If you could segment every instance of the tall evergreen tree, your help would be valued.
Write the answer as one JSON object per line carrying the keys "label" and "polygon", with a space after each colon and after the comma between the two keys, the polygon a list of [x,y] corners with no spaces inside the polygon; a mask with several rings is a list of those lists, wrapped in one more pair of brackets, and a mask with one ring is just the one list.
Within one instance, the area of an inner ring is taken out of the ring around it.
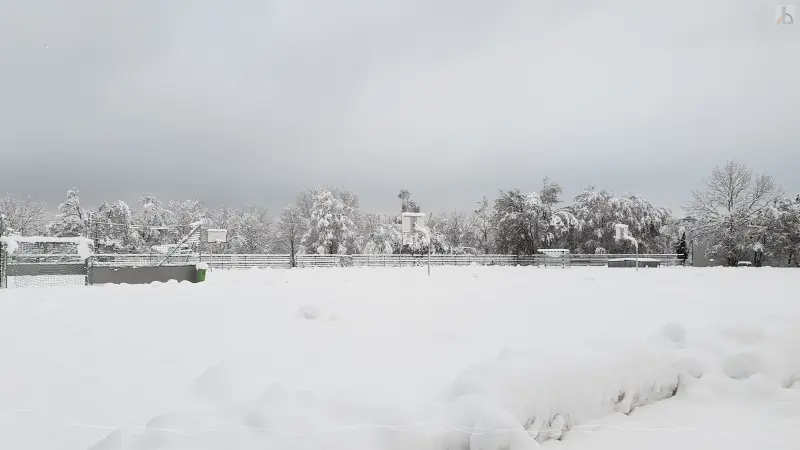
{"label": "tall evergreen tree", "polygon": [[682,265],[685,265],[688,258],[688,252],[686,240],[686,236],[685,231],[682,235],[680,240],[676,248],[676,253],[677,253]]}

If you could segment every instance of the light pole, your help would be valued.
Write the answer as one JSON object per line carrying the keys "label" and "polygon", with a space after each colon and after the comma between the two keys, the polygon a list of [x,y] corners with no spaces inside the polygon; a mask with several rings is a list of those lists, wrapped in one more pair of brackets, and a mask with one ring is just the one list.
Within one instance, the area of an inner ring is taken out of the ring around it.
{"label": "light pole", "polygon": [[428,274],[430,277],[431,255],[432,247],[433,243],[432,241],[433,235],[432,231],[426,226],[419,226],[416,224],[414,224],[414,230],[419,232],[423,234],[424,236],[428,238]]}

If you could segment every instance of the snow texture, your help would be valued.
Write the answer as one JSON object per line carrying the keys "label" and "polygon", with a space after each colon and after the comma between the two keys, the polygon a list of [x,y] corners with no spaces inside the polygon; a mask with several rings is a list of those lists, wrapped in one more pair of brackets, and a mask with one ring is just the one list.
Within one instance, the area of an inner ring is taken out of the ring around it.
{"label": "snow texture", "polygon": [[209,268],[209,267],[208,263],[204,262],[201,262],[196,264],[196,270],[208,270]]}
{"label": "snow texture", "polygon": [[800,281],[793,271],[764,268],[757,270],[672,268],[638,273],[597,268],[558,271],[524,267],[440,267],[431,278],[421,268],[221,271],[206,283],[7,290],[0,305],[0,357],[11,370],[0,371],[0,448],[29,449],[54,448],[106,450],[316,449],[379,450],[529,450],[554,445],[562,449],[799,449],[800,380],[800,305],[785,292],[797,292]]}

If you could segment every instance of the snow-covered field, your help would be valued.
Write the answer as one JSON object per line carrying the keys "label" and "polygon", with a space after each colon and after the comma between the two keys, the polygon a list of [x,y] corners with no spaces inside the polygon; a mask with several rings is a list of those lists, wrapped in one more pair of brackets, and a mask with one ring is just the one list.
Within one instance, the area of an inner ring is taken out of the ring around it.
{"label": "snow-covered field", "polygon": [[598,268],[546,269],[515,267],[435,268],[428,278],[424,268],[214,271],[203,284],[8,289],[0,292],[0,449],[190,450],[231,449],[472,450],[550,448],[568,450],[597,449],[800,449],[800,272],[789,269],[705,269],[667,268],[643,270]]}

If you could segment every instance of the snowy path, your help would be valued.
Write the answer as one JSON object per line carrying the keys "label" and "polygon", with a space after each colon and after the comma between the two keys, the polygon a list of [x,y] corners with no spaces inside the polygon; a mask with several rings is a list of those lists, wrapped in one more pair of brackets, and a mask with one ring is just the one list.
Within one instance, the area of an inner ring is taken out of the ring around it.
{"label": "snowy path", "polygon": [[[479,267],[475,268],[436,268],[429,279],[423,269],[347,269],[214,272],[203,285],[120,286],[4,290],[0,295],[0,448],[29,449],[51,448],[108,450],[254,448],[311,449],[499,449],[510,443],[512,450],[542,446],[570,449],[599,448],[799,448],[800,380],[800,304],[786,293],[798,292],[800,281],[797,271],[776,269],[663,269],[639,271],[600,268],[560,269]],[[670,397],[680,378],[677,397]]]}

